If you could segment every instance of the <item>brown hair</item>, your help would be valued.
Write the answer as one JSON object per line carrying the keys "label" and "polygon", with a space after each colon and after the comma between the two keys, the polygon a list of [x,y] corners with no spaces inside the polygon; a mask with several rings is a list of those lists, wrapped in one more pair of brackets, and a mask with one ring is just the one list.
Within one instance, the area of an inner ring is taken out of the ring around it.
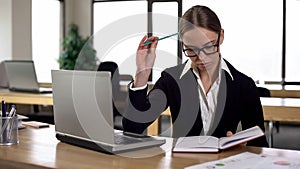
{"label": "brown hair", "polygon": [[205,6],[204,6],[197,5],[192,7],[187,11],[185,13],[181,18],[179,24],[179,33],[180,37],[182,37],[184,33],[196,27],[201,27],[217,33],[220,33],[221,29],[221,24],[219,19],[217,15],[209,8]]}

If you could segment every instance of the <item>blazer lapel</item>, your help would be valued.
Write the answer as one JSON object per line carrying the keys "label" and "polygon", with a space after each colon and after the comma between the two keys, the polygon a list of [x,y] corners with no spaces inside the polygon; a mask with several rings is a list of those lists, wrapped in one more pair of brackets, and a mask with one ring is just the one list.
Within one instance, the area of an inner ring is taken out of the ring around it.
{"label": "blazer lapel", "polygon": [[216,129],[220,126],[223,115],[225,114],[229,104],[232,103],[232,97],[233,97],[231,93],[233,85],[232,82],[232,80],[229,74],[228,74],[223,70],[222,69],[221,82],[219,90],[217,102],[217,106],[215,114],[212,125],[208,133],[208,135],[215,135]]}

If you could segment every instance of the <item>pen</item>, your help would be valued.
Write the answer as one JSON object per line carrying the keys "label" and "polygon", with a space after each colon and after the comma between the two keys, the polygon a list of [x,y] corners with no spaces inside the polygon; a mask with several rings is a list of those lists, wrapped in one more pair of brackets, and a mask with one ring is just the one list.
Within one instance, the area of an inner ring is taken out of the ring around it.
{"label": "pen", "polygon": [[3,110],[2,112],[3,106],[3,99],[2,97],[1,107],[1,111],[0,114],[2,118],[3,116]]}
{"label": "pen", "polygon": [[2,117],[6,117],[6,105],[4,100],[2,98]]}
{"label": "pen", "polygon": [[12,105],[11,110],[9,113],[8,117],[13,117],[15,114],[16,110],[16,106],[14,105]]}
{"label": "pen", "polygon": [[[11,110],[12,111],[10,111],[8,116],[12,118],[11,121],[12,119],[12,123],[10,129],[9,127],[9,132],[8,137],[10,141],[12,134],[12,133],[14,129],[16,121],[17,123],[18,121],[13,118],[16,117],[14,118],[19,118],[17,116],[15,117],[16,113],[16,106],[14,105],[12,105]],[[18,126],[17,127],[18,129]]]}
{"label": "pen", "polygon": [[[165,39],[173,36],[178,35],[178,33],[175,33],[170,35],[160,38],[159,37],[157,41]],[[144,45],[145,46],[152,44],[154,41],[148,41],[150,42],[145,42]]]}
{"label": "pen", "polygon": [[[1,120],[5,120],[4,123],[4,124],[1,129],[1,133],[0,135],[4,141],[7,141],[7,128],[9,121],[10,120],[6,118],[6,105],[4,100],[3,98],[1,103],[2,109],[2,118]],[[0,122],[2,123],[4,121]]]}

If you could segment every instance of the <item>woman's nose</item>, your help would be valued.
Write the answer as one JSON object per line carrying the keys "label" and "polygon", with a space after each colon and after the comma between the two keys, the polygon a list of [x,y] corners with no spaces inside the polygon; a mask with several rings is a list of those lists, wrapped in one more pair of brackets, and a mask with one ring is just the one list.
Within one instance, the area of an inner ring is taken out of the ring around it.
{"label": "woman's nose", "polygon": [[202,51],[200,51],[197,56],[198,59],[203,60],[204,60],[206,56],[204,52]]}

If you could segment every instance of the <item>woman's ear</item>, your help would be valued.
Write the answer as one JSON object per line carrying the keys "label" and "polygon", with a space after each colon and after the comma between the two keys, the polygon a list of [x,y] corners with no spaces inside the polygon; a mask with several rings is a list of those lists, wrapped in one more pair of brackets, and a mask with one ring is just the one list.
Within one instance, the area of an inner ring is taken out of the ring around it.
{"label": "woman's ear", "polygon": [[224,29],[221,29],[220,36],[219,44],[220,46],[223,42],[224,38]]}

